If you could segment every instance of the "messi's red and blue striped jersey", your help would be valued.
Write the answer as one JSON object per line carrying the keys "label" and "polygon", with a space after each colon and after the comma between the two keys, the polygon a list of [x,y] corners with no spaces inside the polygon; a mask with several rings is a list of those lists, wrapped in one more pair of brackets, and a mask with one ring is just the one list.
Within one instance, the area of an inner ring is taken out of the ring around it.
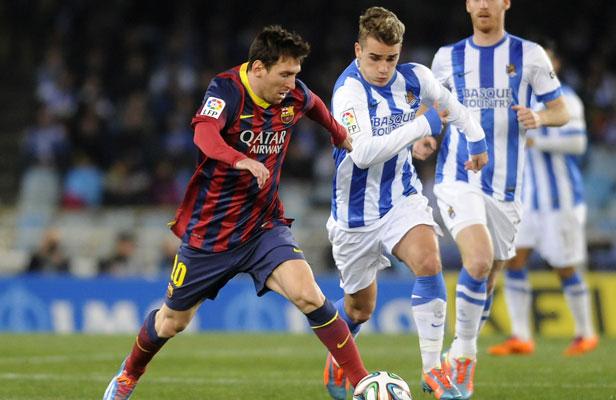
{"label": "messi's red and blue striped jersey", "polygon": [[292,220],[285,218],[283,205],[279,197],[278,190],[282,166],[294,126],[303,115],[313,107],[315,97],[301,80],[296,80],[296,85],[279,104],[269,104],[252,92],[247,75],[247,62],[220,74],[211,81],[201,106],[192,120],[193,127],[200,122],[210,122],[214,119],[220,128],[220,134],[228,146],[241,153],[264,164],[271,174],[262,190],[258,188],[256,179],[249,171],[235,169],[231,164],[207,157],[201,151],[199,164],[188,185],[183,202],[177,211],[171,229],[184,243],[207,252],[222,252],[242,244],[261,231],[279,225],[290,225]]}

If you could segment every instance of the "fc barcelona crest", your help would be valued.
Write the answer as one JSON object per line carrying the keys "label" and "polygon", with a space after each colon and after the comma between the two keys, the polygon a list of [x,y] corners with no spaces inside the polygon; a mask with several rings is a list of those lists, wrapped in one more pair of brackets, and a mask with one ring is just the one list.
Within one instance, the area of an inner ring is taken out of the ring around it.
{"label": "fc barcelona crest", "polygon": [[418,104],[418,100],[417,98],[412,91],[408,91],[406,95],[406,100],[408,104],[412,107],[414,107]]}
{"label": "fc barcelona crest", "polygon": [[281,112],[281,121],[285,124],[290,124],[294,119],[295,113],[294,115],[294,110],[293,106],[289,106],[287,107],[282,107]]}

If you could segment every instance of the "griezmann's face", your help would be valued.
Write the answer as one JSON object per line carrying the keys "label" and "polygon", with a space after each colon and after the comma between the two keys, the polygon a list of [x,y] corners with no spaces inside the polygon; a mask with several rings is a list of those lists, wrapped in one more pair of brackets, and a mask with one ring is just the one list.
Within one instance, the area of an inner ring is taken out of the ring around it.
{"label": "griezmann's face", "polygon": [[355,43],[355,54],[358,61],[361,74],[370,84],[380,87],[385,86],[391,79],[396,69],[400,54],[402,44],[388,45],[368,35],[363,43]]}
{"label": "griezmann's face", "polygon": [[500,30],[504,25],[504,21],[505,11],[510,8],[510,0],[466,0],[466,10],[470,15],[474,29],[487,33],[497,30]]}
{"label": "griezmann's face", "polygon": [[301,70],[301,65],[299,60],[289,57],[279,59],[269,70],[264,69],[261,75],[261,89],[260,97],[271,104],[280,104],[289,92],[295,88],[295,82],[297,75]]}

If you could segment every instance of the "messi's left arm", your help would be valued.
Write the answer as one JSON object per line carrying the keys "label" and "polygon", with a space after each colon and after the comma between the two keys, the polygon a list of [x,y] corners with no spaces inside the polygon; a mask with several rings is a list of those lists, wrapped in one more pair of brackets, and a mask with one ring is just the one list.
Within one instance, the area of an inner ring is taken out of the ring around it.
{"label": "messi's left arm", "polygon": [[347,133],[346,129],[336,121],[323,102],[320,97],[313,93],[311,93],[312,101],[312,107],[305,113],[308,117],[321,125],[331,133],[332,143],[336,146],[344,149],[350,152],[352,149],[351,140]]}

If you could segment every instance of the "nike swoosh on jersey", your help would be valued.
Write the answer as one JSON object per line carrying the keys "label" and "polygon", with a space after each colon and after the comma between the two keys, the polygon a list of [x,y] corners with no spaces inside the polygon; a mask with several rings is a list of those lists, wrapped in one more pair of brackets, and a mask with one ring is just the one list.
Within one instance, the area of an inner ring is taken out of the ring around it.
{"label": "nike swoosh on jersey", "polygon": [[342,343],[337,343],[337,348],[340,349],[345,346],[349,339],[350,339],[351,335],[351,333],[350,332]]}
{"label": "nike swoosh on jersey", "polygon": [[472,72],[473,71],[465,71],[463,72],[459,72],[455,74],[459,77],[462,77]]}
{"label": "nike swoosh on jersey", "polygon": [[437,324],[431,323],[431,326],[437,328],[443,325],[444,323]]}
{"label": "nike swoosh on jersey", "polygon": [[293,252],[298,253],[303,253],[303,252],[302,250],[297,248],[293,248]]}
{"label": "nike swoosh on jersey", "polygon": [[252,115],[240,115],[240,119],[246,119],[254,117],[254,115],[250,114]]}

